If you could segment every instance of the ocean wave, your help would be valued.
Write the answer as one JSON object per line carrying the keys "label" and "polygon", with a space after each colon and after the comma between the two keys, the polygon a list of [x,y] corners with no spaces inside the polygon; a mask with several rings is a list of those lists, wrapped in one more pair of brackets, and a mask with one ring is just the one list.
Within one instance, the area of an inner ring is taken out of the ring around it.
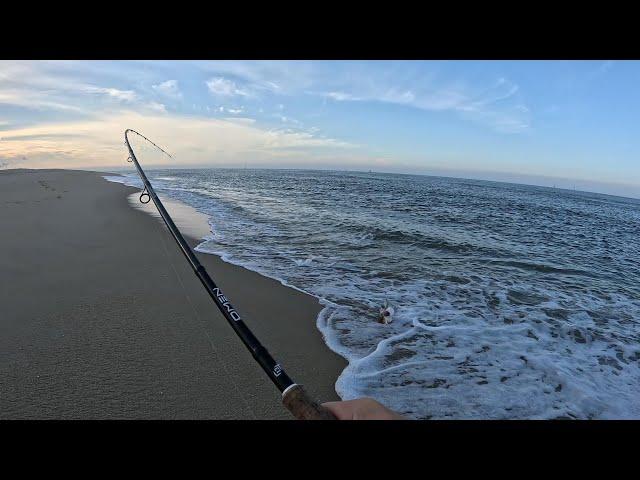
{"label": "ocean wave", "polygon": [[[637,245],[627,222],[637,221],[640,204],[521,186],[438,178],[387,175],[255,170],[149,171],[157,190],[187,203],[209,216],[213,234],[196,248],[270,277],[318,298],[323,306],[316,323],[328,346],[350,362],[336,383],[337,392],[346,399],[368,395],[413,418],[640,418],[636,387],[640,381],[640,274]],[[394,322],[386,326],[376,322],[377,309],[386,299],[395,306]],[[141,187],[134,176],[114,180]],[[394,194],[379,194],[382,183]]]}

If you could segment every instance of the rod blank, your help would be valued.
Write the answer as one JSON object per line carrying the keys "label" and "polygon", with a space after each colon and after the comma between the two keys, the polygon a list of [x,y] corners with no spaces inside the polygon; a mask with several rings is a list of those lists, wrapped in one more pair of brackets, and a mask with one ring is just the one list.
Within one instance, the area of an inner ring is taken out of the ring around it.
{"label": "rod blank", "polygon": [[295,384],[286,373],[280,364],[276,362],[267,350],[253,334],[226,296],[209,275],[205,268],[199,261],[164,207],[140,165],[130,144],[128,134],[134,133],[153,145],[172,159],[172,157],[160,147],[135,130],[127,129],[124,134],[130,160],[134,165],[144,185],[140,200],[145,197],[153,201],[161,217],[199,280],[222,314],[249,351],[281,393],[284,406],[298,419],[312,419],[323,420],[336,418],[330,412],[311,399],[301,385]]}

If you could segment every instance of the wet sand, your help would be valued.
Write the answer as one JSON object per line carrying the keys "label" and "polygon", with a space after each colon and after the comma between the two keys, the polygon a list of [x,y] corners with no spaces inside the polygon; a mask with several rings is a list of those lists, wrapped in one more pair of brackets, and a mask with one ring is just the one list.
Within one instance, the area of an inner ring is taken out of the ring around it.
{"label": "wet sand", "polygon": [[[290,415],[280,404],[281,397],[209,299],[161,221],[129,205],[128,196],[138,190],[102,179],[103,173],[62,170],[0,170],[0,419],[290,419]],[[265,346],[296,382],[301,383],[320,401],[338,400],[333,384],[347,363],[325,345],[314,323],[321,307],[316,299],[246,269],[224,262],[214,255],[196,254]],[[198,229],[183,225],[185,230],[197,237]],[[188,238],[193,246],[198,238]]]}

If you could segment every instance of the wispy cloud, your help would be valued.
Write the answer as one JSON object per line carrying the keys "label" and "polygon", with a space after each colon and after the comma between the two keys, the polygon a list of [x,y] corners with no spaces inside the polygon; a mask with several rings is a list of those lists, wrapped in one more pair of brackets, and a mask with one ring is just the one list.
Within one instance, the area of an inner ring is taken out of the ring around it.
{"label": "wispy cloud", "polygon": [[151,138],[170,149],[175,158],[172,165],[217,165],[249,160],[254,163],[276,159],[293,162],[303,154],[306,158],[313,158],[322,150],[339,151],[354,145],[308,132],[296,132],[289,130],[267,129],[256,125],[254,120],[249,118],[217,119],[189,116],[165,115],[149,112],[145,114],[129,111],[122,111],[91,120],[44,124],[32,127],[11,129],[2,132],[0,143],[0,159],[14,167],[23,165],[25,156],[29,159],[29,165],[38,168],[57,167],[122,166],[125,153],[122,144],[123,130],[128,127],[139,129]]}
{"label": "wispy cloud", "polygon": [[353,95],[349,93],[336,91],[332,91],[330,92],[320,93],[320,95],[324,96],[331,99],[338,101],[359,101],[364,99]]}
{"label": "wispy cloud", "polygon": [[83,87],[83,90],[89,93],[100,94],[105,95],[116,100],[126,102],[132,102],[138,99],[137,95],[134,91],[130,90],[122,90],[115,88],[96,87],[94,86],[88,85]]}
{"label": "wispy cloud", "polygon": [[158,84],[152,85],[152,89],[158,93],[164,96],[174,99],[182,99],[183,95],[179,88],[178,81],[176,80],[168,80]]}
{"label": "wispy cloud", "polygon": [[422,62],[399,64],[395,62],[380,63],[358,62],[308,62],[267,61],[263,62],[206,62],[202,68],[218,74],[215,92],[221,96],[238,95],[238,91],[257,99],[269,94],[281,96],[304,93],[339,102],[373,102],[398,105],[434,112],[455,112],[463,118],[486,126],[496,131],[507,133],[523,132],[530,128],[532,112],[525,102],[519,86],[505,77],[499,77],[490,83],[450,77]]}
{"label": "wispy cloud", "polygon": [[276,113],[272,116],[278,119],[283,123],[286,123],[294,125],[302,125],[302,122],[290,116],[287,116],[280,113]]}
{"label": "wispy cloud", "polygon": [[318,81],[318,70],[311,62],[295,61],[210,61],[196,64],[198,67],[217,76],[231,80],[257,95],[262,94],[270,94],[287,95],[311,86],[314,81]]}
{"label": "wispy cloud", "polygon": [[78,113],[84,110],[80,107],[69,103],[48,92],[42,92],[21,88],[4,88],[0,87],[0,105],[8,105],[35,110],[48,110],[74,112]]}
{"label": "wispy cloud", "polygon": [[598,69],[600,73],[605,73],[610,70],[614,66],[615,62],[611,60],[606,60],[608,61],[605,61],[600,65]]}
{"label": "wispy cloud", "polygon": [[[309,93],[335,102],[375,102],[409,107],[432,112],[453,112],[470,121],[485,125],[496,131],[508,133],[524,132],[530,128],[532,112],[525,102],[518,86],[505,78],[499,78],[489,85],[475,84],[432,73],[422,63],[420,72],[415,72],[412,64],[408,67],[391,62],[383,65],[360,62],[238,62],[218,61],[198,63],[198,68],[215,74],[205,81],[210,94],[222,101],[241,98],[248,101],[263,100],[269,96],[282,97],[287,95]],[[84,107],[76,95],[97,95],[110,102],[138,104],[143,108],[166,109],[168,104],[184,97],[177,80],[171,79],[149,84],[150,91],[166,99],[159,102],[143,91],[109,85],[97,85],[69,75],[70,69],[67,65],[53,73],[51,64],[36,65],[18,62],[10,64],[0,72],[0,102],[29,108],[81,111]],[[232,114],[243,113],[244,109],[226,105]],[[600,68],[604,71],[611,68],[611,62],[604,62]],[[278,103],[276,108],[283,110],[283,103]]]}
{"label": "wispy cloud", "polygon": [[133,103],[140,100],[138,94],[130,89],[122,89],[110,86],[101,86],[80,79],[82,71],[76,72],[77,78],[65,69],[60,70],[59,65],[48,62],[0,62],[0,104],[9,105],[35,110],[44,111],[49,110],[74,113],[90,113],[86,101],[88,96],[98,97],[108,102],[123,103]]}
{"label": "wispy cloud", "polygon": [[221,113],[228,113],[233,115],[237,115],[243,113],[244,113],[244,107],[241,106],[236,108],[232,107],[229,107],[219,106],[216,110]]}
{"label": "wispy cloud", "polygon": [[412,87],[403,87],[390,84],[376,84],[374,80],[360,81],[350,86],[351,90],[320,92],[311,92],[339,102],[376,102],[400,105],[435,112],[455,112],[470,120],[485,124],[497,131],[507,133],[518,133],[527,130],[530,125],[529,121],[530,109],[520,99],[515,101],[519,90],[518,86],[504,78],[498,78],[493,84],[482,90],[454,85],[437,86],[416,84]]}
{"label": "wispy cloud", "polygon": [[585,81],[588,83],[595,81],[605,76],[614,66],[616,62],[609,60],[601,62],[597,64],[597,66],[587,73],[584,77],[583,81]]}
{"label": "wispy cloud", "polygon": [[146,107],[149,109],[156,112],[165,113],[167,112],[166,107],[164,104],[157,102],[152,101],[148,103],[147,102]]}
{"label": "wispy cloud", "polygon": [[206,84],[210,92],[214,95],[220,97],[232,97],[236,96],[247,97],[254,96],[249,91],[237,86],[235,82],[221,77],[215,77],[208,80]]}

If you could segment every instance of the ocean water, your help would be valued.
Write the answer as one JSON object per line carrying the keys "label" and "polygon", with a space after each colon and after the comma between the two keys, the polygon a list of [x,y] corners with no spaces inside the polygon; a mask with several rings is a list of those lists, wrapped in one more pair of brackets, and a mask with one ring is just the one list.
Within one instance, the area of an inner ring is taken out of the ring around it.
{"label": "ocean water", "polygon": [[[157,191],[190,205],[208,216],[212,232],[196,250],[221,255],[223,259],[259,272],[318,297],[324,307],[316,323],[330,347],[350,362],[335,385],[343,400],[367,395],[412,418],[537,419],[564,418],[640,418],[640,200],[540,187],[436,177],[371,173],[241,169],[153,170],[147,173]],[[394,321],[387,325],[377,323],[378,308],[386,299],[395,309]],[[142,185],[136,174],[108,179],[136,186]]]}

